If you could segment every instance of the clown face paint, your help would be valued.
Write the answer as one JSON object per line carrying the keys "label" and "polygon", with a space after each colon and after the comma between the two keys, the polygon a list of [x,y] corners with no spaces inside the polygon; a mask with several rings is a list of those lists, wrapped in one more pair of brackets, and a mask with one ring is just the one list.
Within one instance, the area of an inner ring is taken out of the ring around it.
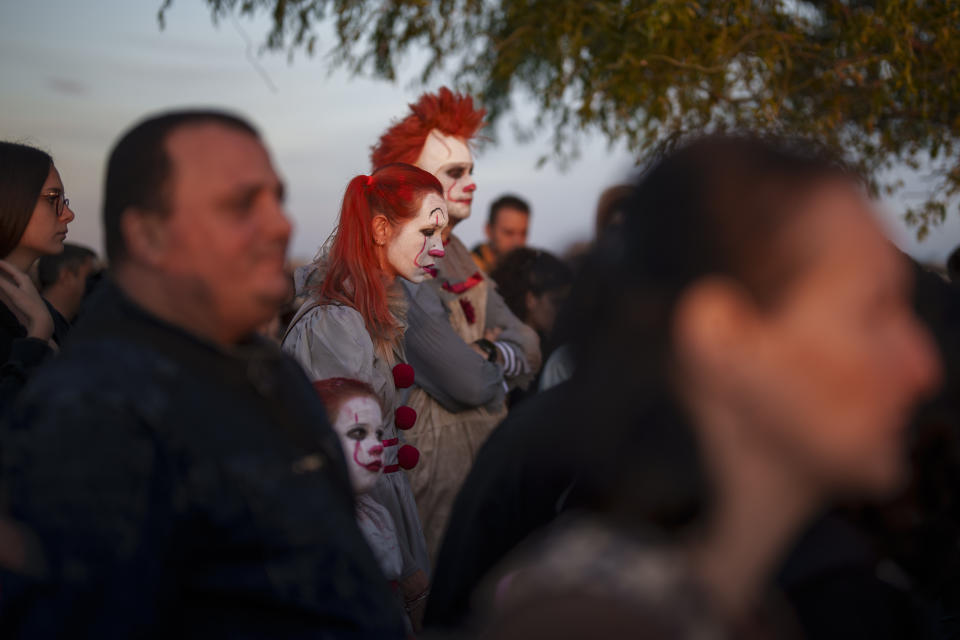
{"label": "clown face paint", "polygon": [[474,166],[471,152],[463,139],[446,135],[437,130],[432,130],[429,134],[415,165],[433,174],[442,183],[450,217],[455,223],[470,216],[473,193],[477,188],[472,176]]}
{"label": "clown face paint", "polygon": [[345,401],[340,408],[333,425],[339,436],[343,446],[351,483],[356,493],[366,493],[372,489],[381,473],[383,448],[382,443],[382,412],[376,400],[368,396],[356,396]]}
{"label": "clown face paint", "polygon": [[425,280],[428,275],[436,276],[435,261],[444,256],[441,233],[448,223],[447,207],[443,198],[432,192],[424,197],[418,214],[398,227],[387,247],[387,261],[396,274],[413,283],[419,283]]}

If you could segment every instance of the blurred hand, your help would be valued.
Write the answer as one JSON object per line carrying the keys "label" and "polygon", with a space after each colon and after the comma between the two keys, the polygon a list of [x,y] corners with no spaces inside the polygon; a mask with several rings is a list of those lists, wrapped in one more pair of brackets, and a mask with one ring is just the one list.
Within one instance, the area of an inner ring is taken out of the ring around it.
{"label": "blurred hand", "polygon": [[49,342],[53,334],[54,324],[50,313],[43,299],[29,277],[24,273],[6,261],[0,260],[0,299],[14,314],[19,322],[26,328],[28,337],[36,338]]}
{"label": "blurred hand", "polygon": [[429,582],[425,574],[421,569],[410,576],[400,581],[400,589],[404,599],[408,616],[415,632],[421,632],[424,612],[429,590]]}
{"label": "blurred hand", "polygon": [[[495,343],[504,329],[497,327],[485,329],[483,338],[491,343]],[[482,356],[484,359],[488,359],[488,352],[475,343],[471,343],[470,345],[472,349]],[[503,356],[499,349],[495,349],[495,360],[492,361],[502,365],[504,364]]]}
{"label": "blurred hand", "polygon": [[491,342],[496,342],[503,330],[501,327],[493,327],[485,330],[483,337]]}

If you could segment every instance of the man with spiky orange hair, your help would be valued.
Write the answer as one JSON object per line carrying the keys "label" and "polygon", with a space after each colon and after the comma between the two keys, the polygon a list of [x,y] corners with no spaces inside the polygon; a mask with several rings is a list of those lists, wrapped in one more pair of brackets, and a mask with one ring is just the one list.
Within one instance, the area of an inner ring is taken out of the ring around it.
{"label": "man with spiky orange hair", "polygon": [[435,278],[420,285],[405,285],[409,303],[406,342],[407,357],[416,370],[416,387],[408,402],[419,414],[418,427],[404,436],[422,452],[421,463],[409,472],[431,557],[435,559],[455,497],[481,444],[506,413],[505,391],[517,386],[527,386],[539,368],[541,359],[537,335],[512,314],[485,273],[478,271],[465,245],[450,231],[469,215],[476,184],[473,179],[473,161],[470,143],[484,123],[485,110],[475,107],[472,98],[444,88],[421,96],[404,118],[394,123],[372,148],[371,161],[374,168],[393,162],[409,162],[437,176],[442,186],[451,222],[443,232],[446,256],[437,262]]}

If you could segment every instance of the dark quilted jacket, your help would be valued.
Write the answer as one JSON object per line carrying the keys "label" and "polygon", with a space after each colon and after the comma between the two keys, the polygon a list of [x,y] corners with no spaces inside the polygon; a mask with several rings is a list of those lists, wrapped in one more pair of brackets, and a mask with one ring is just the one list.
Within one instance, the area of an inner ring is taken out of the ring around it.
{"label": "dark quilted jacket", "polygon": [[227,353],[155,318],[135,306],[113,285],[106,283],[60,357],[39,371],[22,392],[3,431],[3,485],[10,501],[10,516],[26,525],[38,538],[41,557],[32,561],[33,578],[5,571],[0,589],[0,635],[30,637],[231,637],[402,638],[401,616],[372,555],[354,521],[352,495],[340,447],[314,391],[296,364],[274,347],[258,339]]}

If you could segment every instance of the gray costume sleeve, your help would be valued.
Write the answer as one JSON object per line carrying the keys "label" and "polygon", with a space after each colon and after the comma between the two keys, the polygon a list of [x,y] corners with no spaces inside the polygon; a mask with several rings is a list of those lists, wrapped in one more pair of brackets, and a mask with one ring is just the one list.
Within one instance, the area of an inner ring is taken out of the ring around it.
{"label": "gray costume sleeve", "polygon": [[487,329],[496,328],[503,329],[496,342],[503,352],[503,344],[514,353],[505,356],[508,366],[506,381],[511,388],[518,387],[527,388],[541,367],[541,356],[539,338],[534,330],[520,321],[510,310],[499,293],[492,288],[488,294],[487,300],[486,319]]}
{"label": "gray costume sleeve", "polygon": [[407,360],[414,367],[416,384],[441,404],[446,410],[455,412],[482,406],[497,406],[503,402],[504,382],[501,367],[486,360],[465,343],[450,324],[443,302],[431,287],[403,282],[409,304],[407,314],[408,327],[405,336]]}

